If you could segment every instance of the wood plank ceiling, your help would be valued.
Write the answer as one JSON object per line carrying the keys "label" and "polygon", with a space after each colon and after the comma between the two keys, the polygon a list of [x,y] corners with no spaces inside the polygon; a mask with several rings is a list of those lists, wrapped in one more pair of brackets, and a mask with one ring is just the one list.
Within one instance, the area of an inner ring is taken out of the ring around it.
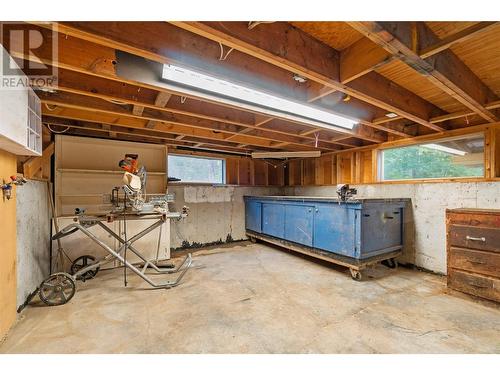
{"label": "wood plank ceiling", "polygon": [[[43,122],[73,134],[138,140],[196,149],[240,153],[262,150],[308,150],[335,151],[499,120],[500,100],[500,23],[488,22],[276,22],[271,23],[245,22],[59,22],[57,26],[58,58],[52,59],[49,45],[43,45],[35,52],[42,61],[59,68],[58,85],[50,90],[38,91],[43,103]],[[359,123],[352,131],[344,129],[328,130],[304,121],[217,101],[195,92],[189,94],[141,77],[150,74],[141,70],[131,75],[120,73],[128,69],[127,56],[153,66],[169,63],[209,73],[224,79],[357,119]],[[18,61],[33,58],[24,54],[21,40],[2,43]],[[25,26],[36,27],[49,39],[50,31],[45,24]],[[294,74],[306,79],[302,83],[294,80]]]}

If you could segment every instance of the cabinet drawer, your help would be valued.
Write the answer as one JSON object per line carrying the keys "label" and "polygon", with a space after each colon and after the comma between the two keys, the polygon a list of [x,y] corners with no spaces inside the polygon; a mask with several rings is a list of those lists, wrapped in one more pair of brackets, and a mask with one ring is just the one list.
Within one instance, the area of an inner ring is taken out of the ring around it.
{"label": "cabinet drawer", "polygon": [[488,277],[475,274],[471,274],[452,269],[450,269],[448,277],[448,287],[463,292],[495,301],[500,302],[500,280],[495,278]]}
{"label": "cabinet drawer", "polygon": [[476,227],[457,225],[450,225],[449,242],[451,246],[474,249],[498,252],[500,252],[500,228],[494,228]]}
{"label": "cabinet drawer", "polygon": [[474,250],[451,247],[449,261],[449,267],[456,268],[482,274],[496,277],[500,277],[500,253],[487,252]]}
{"label": "cabinet drawer", "polygon": [[447,211],[447,218],[449,223],[452,224],[468,226],[490,227],[493,228],[500,228],[500,210],[498,214],[485,213],[471,212],[461,212]]}

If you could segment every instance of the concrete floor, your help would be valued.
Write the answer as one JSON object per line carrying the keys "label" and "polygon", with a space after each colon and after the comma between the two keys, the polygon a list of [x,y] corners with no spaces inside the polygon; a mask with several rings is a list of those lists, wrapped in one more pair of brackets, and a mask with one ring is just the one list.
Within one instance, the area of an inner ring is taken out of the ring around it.
{"label": "concrete floor", "polygon": [[353,282],[345,269],[317,263],[262,244],[252,244],[214,250],[209,254],[198,253],[195,257],[195,268],[188,273],[183,284],[171,290],[143,290],[144,285],[135,275],[130,277],[130,286],[126,289],[122,287],[121,270],[103,271],[93,280],[78,284],[77,294],[69,304],[57,307],[30,306],[24,311],[20,320],[0,347],[1,353],[500,353],[500,309],[497,305],[475,301],[467,297],[447,294],[443,277],[403,268],[392,270],[380,265],[367,271],[363,282]]}

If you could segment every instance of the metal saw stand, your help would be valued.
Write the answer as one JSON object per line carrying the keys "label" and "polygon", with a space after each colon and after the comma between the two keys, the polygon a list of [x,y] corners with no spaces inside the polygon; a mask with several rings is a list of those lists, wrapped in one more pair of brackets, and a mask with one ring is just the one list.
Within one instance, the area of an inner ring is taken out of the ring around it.
{"label": "metal saw stand", "polygon": [[[178,285],[192,264],[192,255],[188,254],[178,267],[162,270],[155,264],[144,257],[132,244],[165,223],[167,218],[182,218],[184,214],[167,212],[159,214],[124,214],[100,216],[80,216],[78,221],[65,227],[53,236],[51,240],[56,240],[80,230],[109,254],[98,261],[84,266],[72,275],[62,272],[52,274],[41,284],[39,294],[41,299],[45,304],[53,306],[67,303],[74,295],[76,290],[75,281],[83,276],[85,281],[86,276],[94,277],[100,267],[116,259],[133,272],[140,277],[155,289],[170,288]],[[103,222],[111,222],[125,216],[129,219],[147,218],[158,219],[152,224],[132,237],[126,240],[109,228]],[[101,240],[88,229],[96,225],[100,227],[122,244],[116,251]],[[153,269],[155,274],[169,274],[180,273],[176,279],[157,283],[150,278],[146,272],[149,267]],[[140,268],[126,260],[123,255],[129,249],[145,263]]]}

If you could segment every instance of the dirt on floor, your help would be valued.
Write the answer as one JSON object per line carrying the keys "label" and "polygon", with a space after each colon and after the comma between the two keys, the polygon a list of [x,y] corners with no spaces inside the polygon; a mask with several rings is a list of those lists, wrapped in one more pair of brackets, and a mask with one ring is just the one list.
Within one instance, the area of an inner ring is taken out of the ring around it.
{"label": "dirt on floor", "polygon": [[96,278],[84,283],[77,281],[77,294],[67,305],[47,307],[36,301],[24,310],[18,322],[0,348],[1,353],[500,353],[500,308],[498,304],[482,302],[459,294],[448,294],[444,277],[405,268],[392,269],[379,265],[366,270],[362,282],[353,281],[346,269],[319,262],[262,244],[237,243],[233,245],[195,252],[193,266],[180,286],[169,290],[152,290],[138,277],[129,273],[129,287],[123,288],[123,269],[100,271]]}

